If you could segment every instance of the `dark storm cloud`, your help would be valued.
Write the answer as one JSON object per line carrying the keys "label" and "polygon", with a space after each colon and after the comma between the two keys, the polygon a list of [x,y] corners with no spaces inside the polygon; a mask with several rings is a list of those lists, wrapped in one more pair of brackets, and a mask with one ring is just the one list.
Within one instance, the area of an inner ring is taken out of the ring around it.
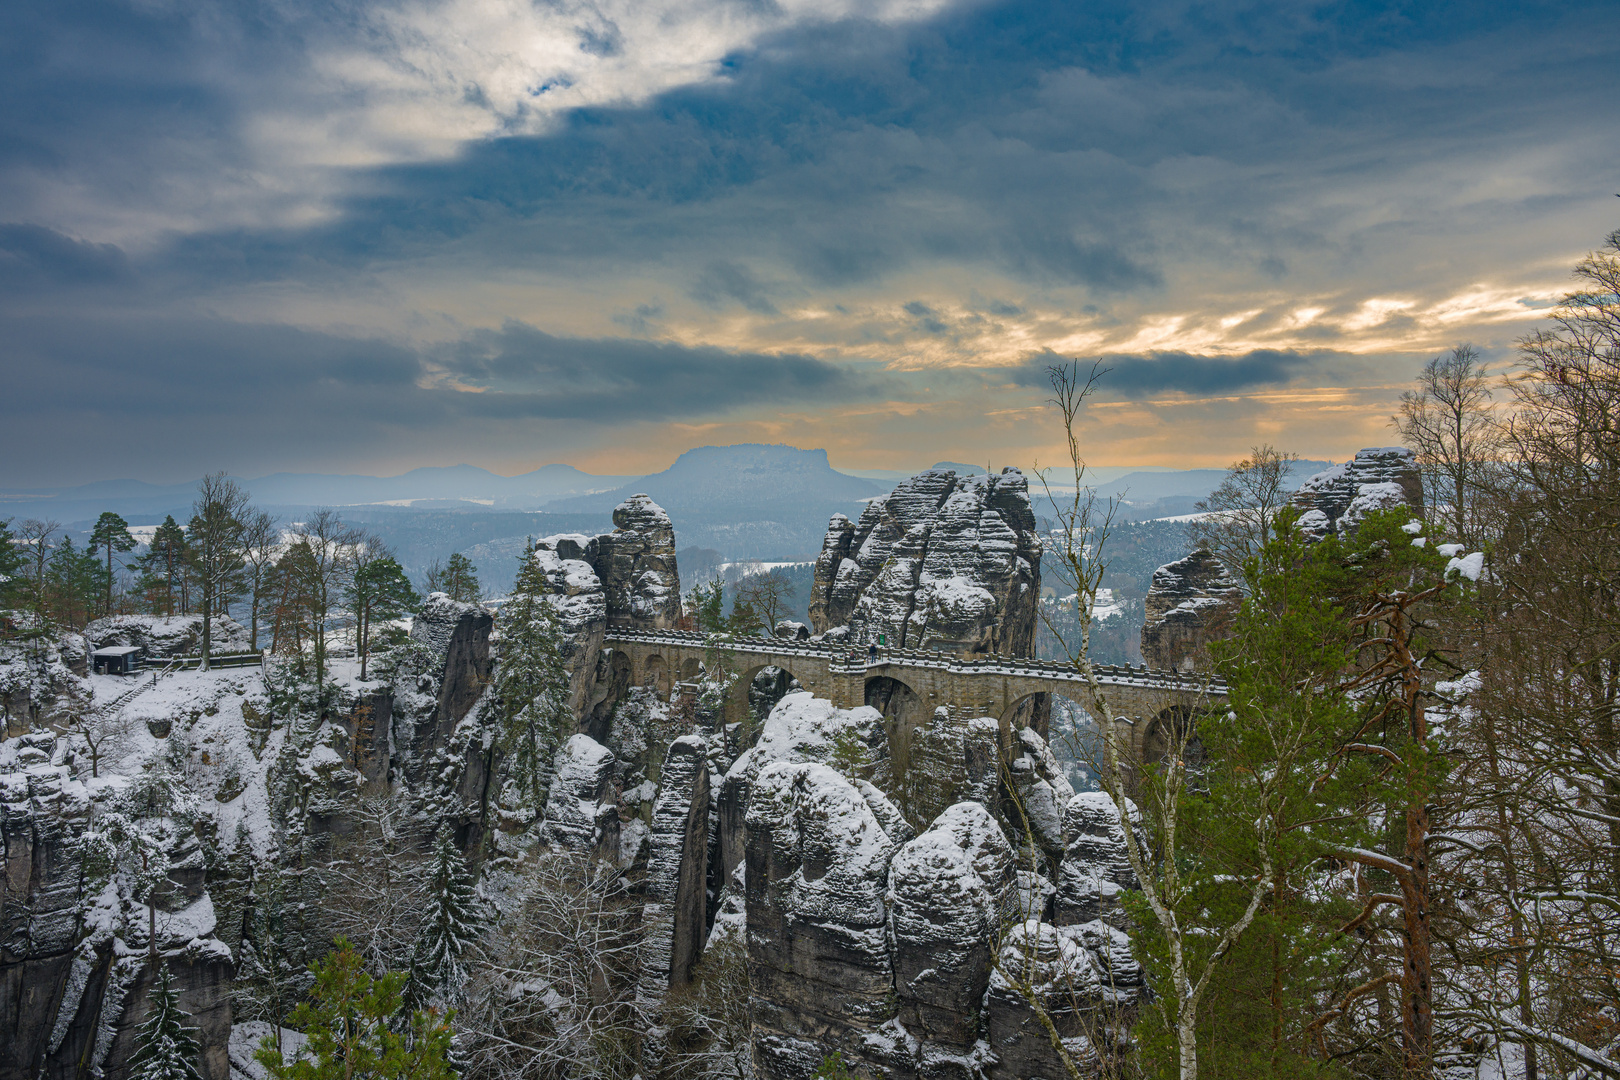
{"label": "dark storm cloud", "polygon": [[11,288],[65,285],[101,284],[123,280],[129,275],[128,260],[123,250],[116,245],[78,240],[43,226],[19,223],[0,224],[0,285]]}
{"label": "dark storm cloud", "polygon": [[622,339],[587,339],[556,337],[519,322],[508,322],[500,331],[479,331],[434,358],[465,383],[496,392],[458,395],[470,399],[459,407],[488,416],[562,417],[610,422],[631,419],[681,419],[716,415],[745,405],[815,402],[819,404],[872,399],[896,391],[899,382],[805,356],[760,354]]}
{"label": "dark storm cloud", "polygon": [[0,321],[6,390],[0,394],[0,423],[9,433],[4,480],[12,483],[69,466],[118,469],[123,476],[132,450],[148,462],[195,462],[206,457],[245,453],[282,461],[317,447],[335,452],[408,446],[483,424],[496,432],[528,421],[566,421],[585,426],[721,417],[742,407],[871,400],[896,391],[897,381],[794,355],[770,355],[611,338],[560,338],[514,322],[426,352],[377,339],[349,338],[290,327],[203,319],[124,317],[74,319],[11,317]]}
{"label": "dark storm cloud", "polygon": [[1013,381],[1020,386],[1043,387],[1049,384],[1048,367],[1074,361],[1084,376],[1095,362],[1102,370],[1097,389],[1103,395],[1135,399],[1166,393],[1209,396],[1289,383],[1341,354],[1262,349],[1235,356],[1207,356],[1178,351],[1165,351],[1142,354],[1108,354],[1071,360],[1051,354],[1035,358],[1016,370]]}

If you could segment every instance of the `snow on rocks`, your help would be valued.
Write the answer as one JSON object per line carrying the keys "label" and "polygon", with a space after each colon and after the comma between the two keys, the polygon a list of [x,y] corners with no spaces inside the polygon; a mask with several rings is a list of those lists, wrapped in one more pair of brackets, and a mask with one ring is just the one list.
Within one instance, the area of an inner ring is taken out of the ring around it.
{"label": "snow on rocks", "polygon": [[[747,811],[746,909],[748,954],[754,1001],[754,1042],[756,1074],[761,1080],[784,1080],[806,1076],[830,1050],[841,1050],[853,1071],[868,1064],[862,1036],[889,1019],[887,1002],[892,986],[885,897],[888,866],[897,848],[860,791],[836,771],[821,764],[779,762],[760,772]],[[821,1047],[808,1069],[799,1043],[808,1037]]]}
{"label": "snow on rocks", "polygon": [[1102,1002],[1102,979],[1092,955],[1075,933],[1032,919],[1012,927],[1004,937],[985,1000],[985,1018],[989,1048],[995,1059],[984,1072],[988,1080],[1007,1080],[1064,1075],[1067,1071],[1055,1057],[1048,1031],[1024,995],[1034,993],[1061,1036],[1070,1059],[1084,1076],[1098,1072],[1101,1058],[1086,1036],[1085,1015]]}
{"label": "snow on rocks", "polygon": [[618,852],[618,818],[612,784],[615,758],[611,751],[587,735],[575,733],[558,751],[554,760],[555,777],[550,786],[545,811],[545,833],[550,842],[559,847],[574,851],[606,850],[610,855]]}
{"label": "snow on rocks", "polygon": [[840,514],[832,517],[816,566],[809,613],[816,632],[863,641],[884,633],[892,646],[1029,655],[1033,646],[1041,548],[1024,474],[1010,467],[997,476],[959,476],[952,470],[931,470],[904,481],[888,495],[871,501],[857,524]]}
{"label": "snow on rocks", "polygon": [[652,810],[645,887],[647,901],[642,918],[647,930],[642,950],[641,975],[647,997],[653,1001],[669,987],[687,984],[706,938],[705,920],[709,809],[708,741],[700,735],[686,735],[672,741],[660,772],[660,787]]}
{"label": "snow on rocks", "polygon": [[1064,851],[1057,884],[1055,921],[1061,925],[1079,924],[1102,918],[1114,923],[1125,917],[1118,903],[1122,891],[1139,887],[1130,866],[1123,827],[1118,809],[1110,796],[1101,792],[1085,792],[1074,796],[1068,803],[1063,816]]}
{"label": "snow on rocks", "polygon": [[1151,668],[1173,670],[1199,670],[1209,667],[1208,646],[1234,614],[1242,596],[1239,584],[1230,578],[1220,560],[1208,550],[1198,550],[1178,561],[1159,567],[1153,574],[1150,590],[1144,601],[1144,621],[1141,637],[1142,657]]}
{"label": "snow on rocks", "polygon": [[1018,728],[1019,754],[1008,765],[1013,785],[1021,802],[1035,841],[1053,858],[1061,857],[1065,847],[1064,814],[1075,793],[1061,766],[1043,738],[1033,728]]}
{"label": "snow on rocks", "polygon": [[950,806],[927,830],[901,848],[889,868],[890,918],[901,1023],[919,1039],[966,1049],[978,1036],[971,1018],[978,1010],[988,984],[991,954],[1014,879],[1014,850],[987,808],[974,801]]}
{"label": "snow on rocks", "polygon": [[[203,618],[198,614],[176,616],[122,615],[93,621],[85,628],[84,635],[94,648],[133,646],[142,648],[148,660],[199,655],[201,648]],[[210,627],[210,648],[212,654],[239,653],[253,650],[247,629],[228,616],[214,615]]]}
{"label": "snow on rocks", "polygon": [[817,698],[802,690],[784,695],[769,714],[756,744],[738,756],[726,773],[719,790],[719,841],[722,881],[742,862],[745,837],[745,819],[754,783],[765,767],[782,762],[825,762],[832,759],[841,742],[848,747],[863,747],[874,762],[885,762],[888,756],[887,737],[882,715],[874,708],[840,709],[827,699]]}
{"label": "snow on rocks", "polygon": [[1360,449],[1351,461],[1331,467],[1308,478],[1292,497],[1292,502],[1302,510],[1300,526],[1307,534],[1319,538],[1328,534],[1352,531],[1361,520],[1374,511],[1405,505],[1415,507],[1422,506],[1422,484],[1414,453],[1404,446]]}

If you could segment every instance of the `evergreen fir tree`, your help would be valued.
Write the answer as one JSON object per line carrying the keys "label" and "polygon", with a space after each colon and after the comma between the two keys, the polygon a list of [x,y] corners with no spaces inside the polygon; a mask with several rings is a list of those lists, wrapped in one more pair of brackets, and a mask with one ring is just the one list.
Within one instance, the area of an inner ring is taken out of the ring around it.
{"label": "evergreen fir tree", "polygon": [[91,552],[99,548],[105,557],[105,567],[101,575],[104,594],[102,608],[102,615],[111,615],[113,611],[113,593],[115,578],[113,561],[115,554],[127,553],[137,546],[134,538],[129,532],[128,523],[119,515],[111,511],[100,514],[89,539]]}
{"label": "evergreen fir tree", "polygon": [[531,554],[523,559],[510,599],[501,612],[501,659],[493,691],[498,704],[496,742],[506,756],[508,772],[520,795],[536,813],[543,808],[550,784],[553,756],[574,725],[562,625],[549,598],[549,584]]}
{"label": "evergreen fir tree", "polygon": [[450,556],[444,568],[444,588],[452,599],[462,602],[473,603],[479,601],[481,594],[481,588],[477,575],[477,567],[461,553],[455,553]]}
{"label": "evergreen fir tree", "polygon": [[147,594],[149,604],[154,614],[172,615],[177,613],[177,594],[183,599],[187,542],[184,531],[170,514],[156,529],[147,553],[136,560],[142,571],[139,587]]}
{"label": "evergreen fir tree", "polygon": [[335,950],[312,969],[316,978],[308,999],[299,1004],[289,1019],[309,1040],[296,1059],[288,1063],[269,1036],[264,1039],[254,1057],[275,1080],[453,1080],[455,1075],[447,1063],[451,1034],[445,1019],[421,1010],[402,1018],[401,988],[406,976],[393,972],[374,979],[364,971],[364,962],[345,939],[338,937]]}
{"label": "evergreen fir tree", "polygon": [[149,992],[149,1009],[145,1019],[135,1031],[134,1050],[128,1062],[130,1080],[201,1080],[197,1065],[201,1049],[193,1034],[194,1029],[183,1026],[185,1015],[180,1009],[177,992],[167,966],[159,963],[157,979]]}
{"label": "evergreen fir tree", "polygon": [[21,598],[25,591],[24,559],[11,528],[12,519],[0,519],[0,609],[8,608],[21,602]]}
{"label": "evergreen fir tree", "polygon": [[486,928],[486,920],[481,901],[475,890],[473,876],[453,842],[448,828],[441,828],[437,840],[434,863],[428,894],[428,907],[414,951],[405,994],[407,1002],[420,1008],[434,1002],[450,1002],[456,1000],[466,980],[465,958]]}

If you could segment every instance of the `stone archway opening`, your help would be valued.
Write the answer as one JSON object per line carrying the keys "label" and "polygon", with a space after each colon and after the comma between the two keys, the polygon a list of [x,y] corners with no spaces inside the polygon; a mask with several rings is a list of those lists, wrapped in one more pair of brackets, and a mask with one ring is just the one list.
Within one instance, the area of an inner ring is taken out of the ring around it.
{"label": "stone archway opening", "polygon": [[1099,777],[1103,755],[1100,727],[1078,698],[1056,693],[1037,693],[1028,695],[1014,703],[1003,720],[1003,728],[1007,729],[1008,721],[1033,712],[1033,703],[1039,698],[1039,707],[1047,720],[1046,729],[1040,732],[1063,769],[1065,776],[1077,792],[1100,790]]}
{"label": "stone archway opening", "polygon": [[1182,705],[1175,705],[1162,710],[1148,722],[1142,736],[1140,755],[1143,767],[1149,768],[1163,765],[1183,744],[1182,757],[1191,772],[1201,771],[1205,761],[1205,751],[1195,731],[1196,715],[1194,710]]}
{"label": "stone archway opening", "polygon": [[668,700],[672,689],[672,681],[670,667],[660,654],[652,654],[644,660],[641,684],[652,687],[661,700]]}
{"label": "stone archway opening", "polygon": [[931,715],[922,696],[908,684],[890,676],[881,675],[868,678],[865,683],[864,704],[877,710],[883,715],[889,748],[891,773],[897,790],[904,788],[910,764],[913,739],[918,728],[926,725]]}
{"label": "stone archway opening", "polygon": [[746,669],[740,673],[728,696],[726,724],[740,723],[738,752],[751,746],[772,710],[787,694],[804,688],[790,670],[775,664],[759,664]]}

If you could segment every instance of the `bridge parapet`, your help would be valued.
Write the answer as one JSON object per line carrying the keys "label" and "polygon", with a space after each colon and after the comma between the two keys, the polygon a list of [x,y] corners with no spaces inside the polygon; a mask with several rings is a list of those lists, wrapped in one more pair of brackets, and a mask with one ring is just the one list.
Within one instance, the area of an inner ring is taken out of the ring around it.
{"label": "bridge parapet", "polygon": [[[713,650],[740,655],[771,656],[798,656],[824,663],[830,673],[851,674],[882,668],[907,668],[929,670],[967,677],[1029,677],[1078,686],[1086,684],[1085,676],[1073,666],[1064,662],[988,654],[965,657],[932,650],[885,649],[872,661],[860,648],[775,638],[722,637],[689,631],[636,631],[615,629],[608,631],[603,644],[658,645],[684,650]],[[1223,680],[1195,673],[1124,665],[1096,665],[1094,669],[1102,685],[1183,693],[1196,692],[1225,699],[1228,689]]]}

